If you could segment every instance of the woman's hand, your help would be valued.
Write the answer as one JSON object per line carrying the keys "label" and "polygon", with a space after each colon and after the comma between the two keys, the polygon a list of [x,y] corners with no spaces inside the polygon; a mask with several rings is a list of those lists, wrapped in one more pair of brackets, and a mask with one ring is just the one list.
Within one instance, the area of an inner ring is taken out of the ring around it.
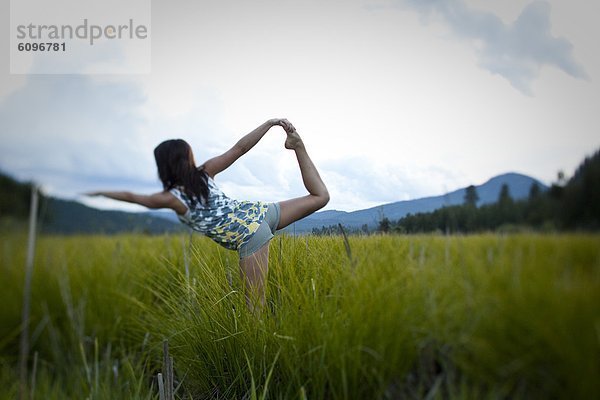
{"label": "woman's hand", "polygon": [[276,118],[278,119],[273,119],[269,120],[269,123],[273,126],[278,125],[282,127],[286,132],[286,133],[290,133],[295,131],[295,128],[287,119],[283,118]]}
{"label": "woman's hand", "polygon": [[273,126],[278,125],[282,127],[285,131],[286,133],[290,133],[295,131],[296,129],[292,123],[285,118],[275,118],[268,120],[272,127]]}

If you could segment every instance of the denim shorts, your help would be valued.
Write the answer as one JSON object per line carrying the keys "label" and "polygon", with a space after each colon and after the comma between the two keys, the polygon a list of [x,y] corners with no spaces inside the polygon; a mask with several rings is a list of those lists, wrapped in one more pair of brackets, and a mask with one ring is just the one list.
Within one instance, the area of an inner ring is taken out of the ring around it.
{"label": "denim shorts", "polygon": [[251,236],[250,240],[241,246],[238,250],[240,259],[248,256],[259,250],[263,245],[267,243],[273,238],[280,220],[280,208],[279,203],[269,203],[265,217],[256,232]]}

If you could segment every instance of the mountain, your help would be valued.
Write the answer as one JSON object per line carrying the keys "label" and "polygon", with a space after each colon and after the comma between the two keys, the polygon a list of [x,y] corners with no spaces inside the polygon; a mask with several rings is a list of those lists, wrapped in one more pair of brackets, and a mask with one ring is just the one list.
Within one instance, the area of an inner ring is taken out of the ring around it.
{"label": "mountain", "polygon": [[171,210],[163,209],[159,210],[152,210],[141,213],[141,214],[146,215],[147,215],[153,218],[157,218],[169,221],[174,223],[181,224],[175,212]]}
{"label": "mountain", "polygon": [[[381,218],[386,217],[391,220],[397,220],[410,213],[427,212],[446,206],[463,204],[466,187],[443,195],[428,197],[413,200],[401,201],[385,204],[367,209],[349,212],[330,210],[316,213],[301,220],[285,229],[289,232],[295,231],[297,233],[310,232],[314,228],[325,226],[341,224],[351,228],[359,228],[366,223],[371,229],[376,227]],[[531,185],[535,183],[539,185],[542,190],[548,190],[547,186],[535,179],[528,176],[516,173],[507,173],[492,178],[483,184],[475,187],[479,196],[478,205],[493,203],[497,201],[502,186],[507,183],[512,198],[516,200],[525,198],[528,196]]]}
{"label": "mountain", "polygon": [[98,233],[111,234],[125,232],[130,232],[156,234],[171,232],[184,232],[184,228],[180,223],[176,223],[144,213],[136,213],[95,209],[74,201],[64,200],[50,197],[40,206],[41,231],[47,233],[71,234],[86,233]]}

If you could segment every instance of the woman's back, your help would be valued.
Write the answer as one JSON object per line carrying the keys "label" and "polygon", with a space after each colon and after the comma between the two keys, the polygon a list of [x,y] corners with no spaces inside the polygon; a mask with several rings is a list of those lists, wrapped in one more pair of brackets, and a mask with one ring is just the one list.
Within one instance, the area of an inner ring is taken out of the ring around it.
{"label": "woman's back", "polygon": [[183,215],[178,214],[179,220],[193,229],[204,234],[228,249],[236,250],[249,239],[252,234],[257,230],[266,213],[268,205],[262,202],[240,201],[230,198],[221,191],[211,177],[207,177],[208,181],[209,194],[206,201],[200,201],[195,195],[192,199],[186,194],[184,188],[180,186],[168,190],[187,206],[188,211]]}

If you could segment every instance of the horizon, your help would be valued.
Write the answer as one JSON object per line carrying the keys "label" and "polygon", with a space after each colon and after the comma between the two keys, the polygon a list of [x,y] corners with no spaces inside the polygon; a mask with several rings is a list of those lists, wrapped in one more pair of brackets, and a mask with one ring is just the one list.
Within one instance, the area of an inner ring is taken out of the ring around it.
{"label": "horizon", "polygon": [[[326,208],[316,211],[315,214],[330,211],[350,213],[360,211],[376,208],[396,203],[416,201],[431,198],[443,197],[453,193],[465,190],[468,186],[472,185],[478,188],[487,184],[491,181],[508,175],[516,175],[528,178],[540,183],[546,188],[549,188],[555,181],[548,184],[530,175],[512,171],[492,176],[483,182],[478,184],[473,183],[466,186],[455,188],[439,194],[431,194],[416,198],[399,200],[380,204],[365,208],[350,210],[342,210]],[[66,201],[74,201],[80,204],[102,211],[122,211],[141,214],[146,213],[157,213],[155,212],[170,213],[174,211],[172,210],[164,208],[158,209],[150,209],[133,204],[131,209],[115,208],[101,208],[85,204],[77,199],[65,198],[59,196],[51,195],[51,197]],[[43,186],[41,189],[43,194],[46,195],[43,191]],[[565,175],[568,180],[570,177]]]}

